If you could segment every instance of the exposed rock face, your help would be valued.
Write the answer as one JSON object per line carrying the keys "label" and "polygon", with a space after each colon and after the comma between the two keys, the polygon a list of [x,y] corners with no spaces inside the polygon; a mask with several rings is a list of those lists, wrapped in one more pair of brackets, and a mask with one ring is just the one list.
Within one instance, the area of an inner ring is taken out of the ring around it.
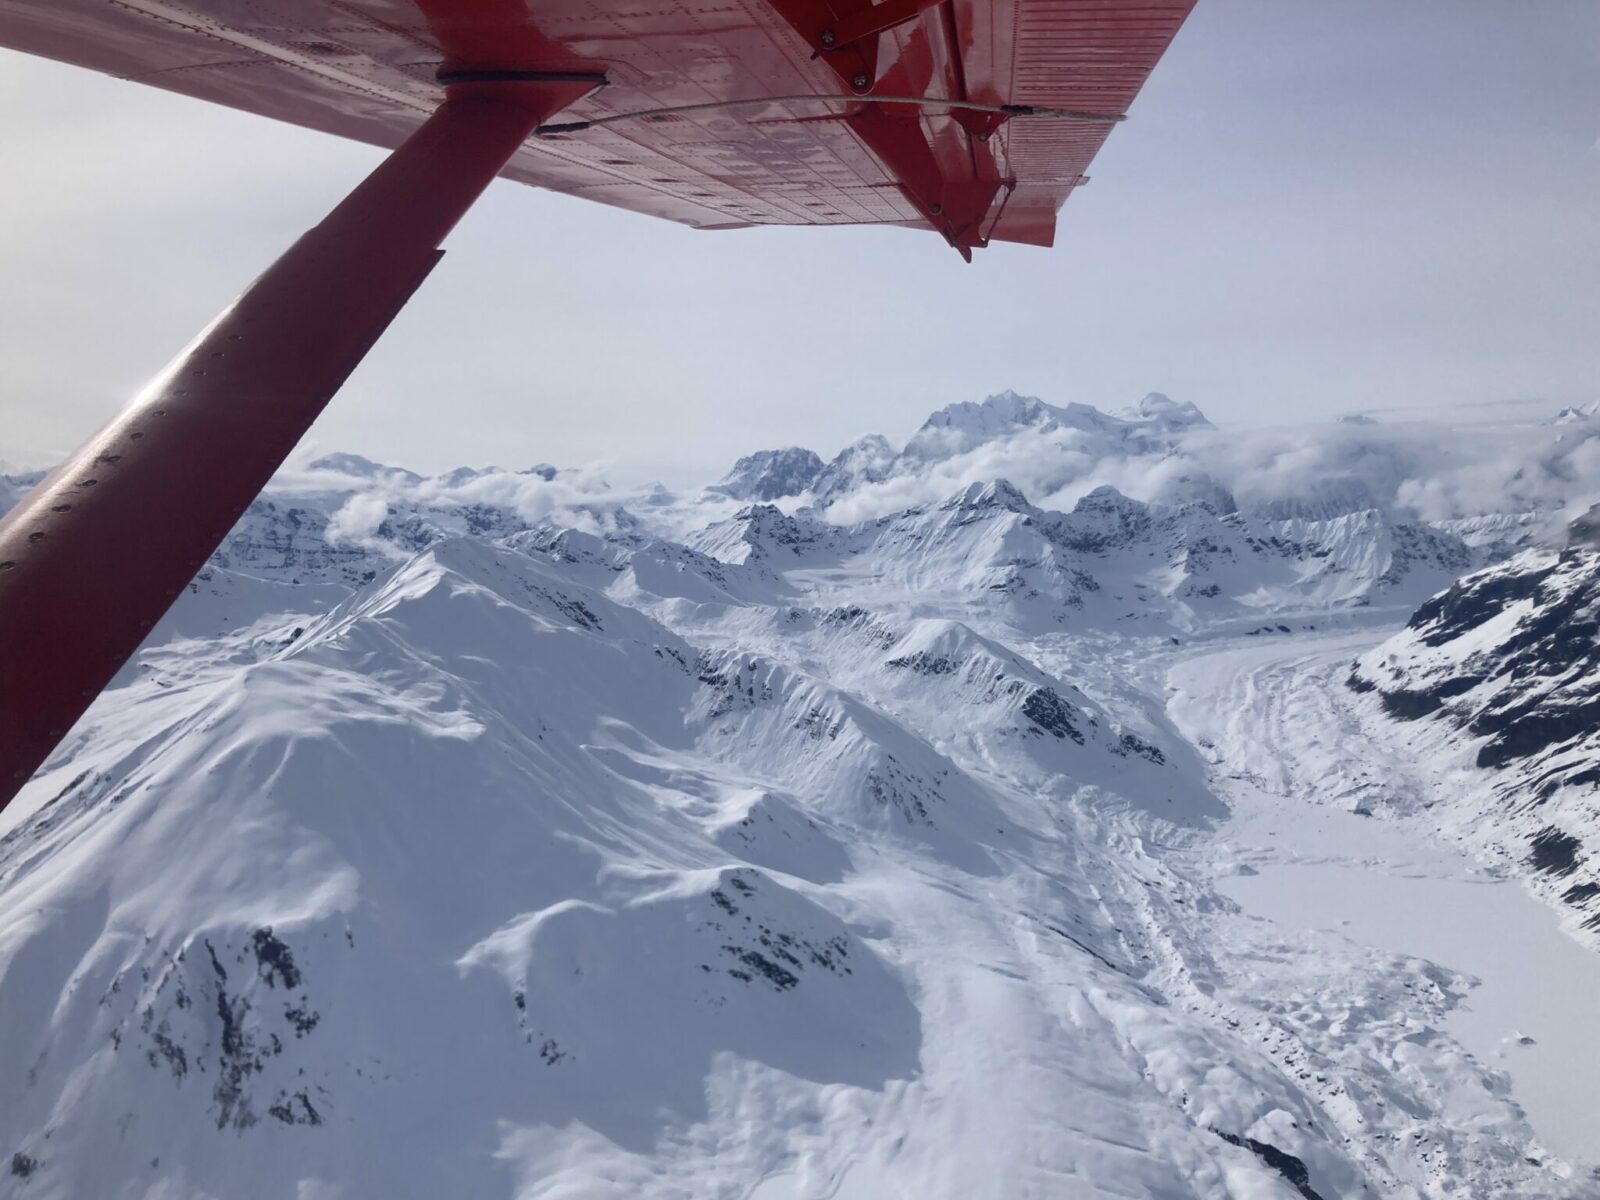
{"label": "exposed rock face", "polygon": [[1363,661],[1354,676],[1356,687],[1375,686],[1395,715],[1410,719],[1438,712],[1483,741],[1476,755],[1479,766],[1496,767],[1584,744],[1600,743],[1600,553],[1575,549],[1555,554],[1536,552],[1468,577],[1422,605],[1408,623],[1407,632]]}
{"label": "exposed rock face", "polygon": [[1529,862],[1538,870],[1563,881],[1563,898],[1578,909],[1595,909],[1589,925],[1600,929],[1600,859],[1591,850],[1600,840],[1600,549],[1584,546],[1558,551],[1534,551],[1465,578],[1420,606],[1404,631],[1357,661],[1348,683],[1355,691],[1372,693],[1394,720],[1443,722],[1456,731],[1477,768],[1489,772],[1499,811],[1491,816],[1527,840]]}
{"label": "exposed rock face", "polygon": [[1595,504],[1568,524],[1566,533],[1568,544],[1577,548],[1600,549],[1600,504]]}

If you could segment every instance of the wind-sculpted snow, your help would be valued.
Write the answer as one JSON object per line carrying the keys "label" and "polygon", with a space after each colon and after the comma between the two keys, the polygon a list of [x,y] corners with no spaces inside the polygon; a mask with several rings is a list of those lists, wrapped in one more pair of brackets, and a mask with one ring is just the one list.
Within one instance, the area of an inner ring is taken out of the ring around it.
{"label": "wind-sculpted snow", "polygon": [[[693,872],[615,874],[600,901],[567,900],[513,919],[467,950],[460,962],[469,983],[484,975],[504,1000],[503,1026],[514,1020],[528,1074],[540,1071],[542,1086],[533,1087],[539,1121],[558,1128],[576,1121],[625,1150],[648,1155],[661,1137],[664,1112],[683,1122],[709,1118],[703,1082],[718,1055],[728,1055],[813,1084],[873,1091],[916,1074],[921,1036],[919,1017],[902,980],[836,916],[762,872],[745,866]],[[641,1021],[640,997],[647,997],[658,1019]]]}
{"label": "wind-sculpted snow", "polygon": [[707,752],[724,758],[755,778],[771,779],[791,792],[806,796],[811,812],[874,837],[910,841],[969,872],[982,875],[994,871],[985,847],[1005,820],[985,790],[917,734],[853,696],[764,658],[745,654],[708,652],[699,660],[698,677],[704,687],[687,717]]}
{"label": "wind-sculpted snow", "polygon": [[[936,413],[905,455],[868,438],[813,475],[809,457],[753,457],[737,486],[782,505],[642,489],[617,497],[580,472],[464,470],[428,478],[347,455],[325,458],[262,498],[0,824],[0,1195],[653,1197],[782,1200],[840,1197],[1587,1197],[1593,1182],[1539,1139],[1496,1066],[1448,1031],[1475,983],[1452,964],[1295,937],[1242,914],[1226,895],[1231,805],[1312,791],[1368,812],[1422,808],[1425,789],[1387,741],[1351,750],[1360,721],[1397,730],[1373,694],[1284,682],[1268,703],[1244,663],[1290,664],[1313,625],[1372,640],[1524,527],[1521,517],[1450,532],[1379,507],[1335,514],[1266,518],[1189,460],[1164,475],[1164,504],[1100,486],[1062,500],[996,473],[851,521],[812,502],[906,482],[939,487],[1000,439],[1059,438],[1083,454],[1172,456],[1211,427],[1195,409],[1154,395],[1121,417],[1012,396]],[[1551,888],[1588,888],[1591,836],[1562,792],[1519,817],[1517,857]],[[1437,600],[1403,643],[1417,671],[1472,639],[1513,661],[1506,620]],[[1552,673],[1563,635],[1540,625],[1489,704],[1533,703],[1579,681]],[[1593,589],[1550,556],[1511,606],[1576,604]],[[1566,743],[1517,759],[1553,769]],[[811,476],[811,496],[793,495],[787,467]]]}

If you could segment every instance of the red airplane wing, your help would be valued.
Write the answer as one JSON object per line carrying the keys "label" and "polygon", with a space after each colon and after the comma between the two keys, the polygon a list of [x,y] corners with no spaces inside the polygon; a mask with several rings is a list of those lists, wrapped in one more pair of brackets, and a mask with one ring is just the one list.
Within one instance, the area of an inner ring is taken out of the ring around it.
{"label": "red airplane wing", "polygon": [[1185,18],[1190,0],[567,0],[257,0],[0,0],[0,44],[392,149],[385,162],[274,264],[115,419],[0,519],[0,638],[6,675],[0,706],[0,808],[16,794],[152,628],[439,259],[442,239],[496,175],[704,228],[765,224],[893,223],[935,229],[965,257],[994,238],[1049,245],[1057,211]]}
{"label": "red airplane wing", "polygon": [[[936,229],[965,254],[992,238],[1049,246],[1057,212],[1173,37],[1194,0],[717,0],[538,0],[462,4],[442,0],[0,0],[0,44],[383,147],[398,146],[440,102],[439,75],[510,70],[603,76],[607,83],[560,115],[564,125],[653,111],[657,114],[528,139],[501,174],[518,181],[702,228],[774,224],[888,223]],[[959,104],[1075,110],[1077,119],[952,107]],[[657,110],[710,105],[677,114]]]}

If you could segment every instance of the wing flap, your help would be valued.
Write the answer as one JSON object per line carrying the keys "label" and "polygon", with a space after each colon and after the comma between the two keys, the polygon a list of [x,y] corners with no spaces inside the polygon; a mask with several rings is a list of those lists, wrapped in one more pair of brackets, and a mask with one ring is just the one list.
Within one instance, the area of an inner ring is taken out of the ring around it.
{"label": "wing flap", "polygon": [[[649,112],[657,114],[528,141],[502,173],[513,180],[697,227],[725,228],[749,225],[909,224],[937,230],[965,253],[991,238],[1049,245],[1059,210],[1114,123],[1013,118],[950,107],[951,103],[1032,105],[1118,115],[1125,112],[1194,0],[890,0],[737,0],[645,6],[616,0],[388,0],[51,0],[0,0],[0,45],[387,148],[398,145],[438,103],[440,70],[575,70],[603,72],[610,83],[562,115],[578,122]],[[827,42],[829,25],[877,30],[841,46]],[[927,99],[925,107],[875,103],[862,91]],[[739,105],[677,114],[659,110],[732,103]]]}

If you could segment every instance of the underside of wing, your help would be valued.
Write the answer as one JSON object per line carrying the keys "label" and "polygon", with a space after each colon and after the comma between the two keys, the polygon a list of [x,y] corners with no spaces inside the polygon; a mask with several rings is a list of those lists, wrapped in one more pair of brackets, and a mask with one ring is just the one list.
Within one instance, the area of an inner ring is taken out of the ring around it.
{"label": "underside of wing", "polygon": [[934,229],[965,255],[993,239],[1050,245],[1058,211],[1174,36],[1194,0],[685,0],[643,5],[619,0],[0,0],[0,44],[383,147],[397,146],[440,103],[441,80],[497,73],[560,73],[594,80],[594,87],[518,151],[502,174],[525,183],[702,228],[879,223]]}

